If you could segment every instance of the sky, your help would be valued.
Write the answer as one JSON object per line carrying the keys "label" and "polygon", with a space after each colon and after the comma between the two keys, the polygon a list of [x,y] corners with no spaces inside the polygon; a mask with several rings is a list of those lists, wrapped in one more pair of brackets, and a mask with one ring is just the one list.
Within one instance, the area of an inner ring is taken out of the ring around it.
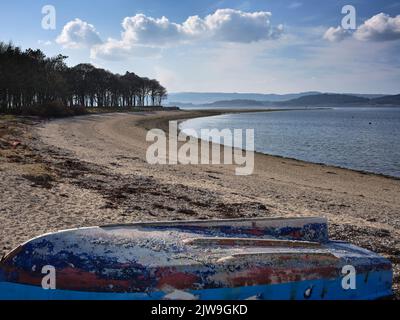
{"label": "sky", "polygon": [[[171,92],[226,92],[289,93],[306,91],[396,94],[400,93],[400,1],[386,0],[373,1],[369,0],[250,0],[246,1],[230,0],[109,0],[68,0],[15,0],[0,3],[0,41],[10,41],[23,48],[39,48],[50,56],[61,53],[68,56],[67,63],[71,66],[81,63],[89,63],[116,73],[134,72],[139,75],[157,79]],[[346,11],[342,14],[342,8],[350,4],[356,11]]]}

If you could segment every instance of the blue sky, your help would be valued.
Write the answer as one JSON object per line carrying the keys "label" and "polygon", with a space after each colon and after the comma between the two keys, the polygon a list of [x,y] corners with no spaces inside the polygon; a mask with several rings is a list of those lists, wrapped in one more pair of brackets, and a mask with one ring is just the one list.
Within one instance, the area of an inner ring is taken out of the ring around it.
{"label": "blue sky", "polygon": [[[339,0],[251,0],[247,1],[227,0],[216,1],[202,0],[161,0],[67,1],[55,0],[43,1],[21,0],[0,4],[0,40],[12,42],[24,48],[32,47],[41,49],[48,55],[63,53],[69,57],[67,61],[71,66],[84,61],[120,74],[128,70],[141,75],[159,79],[171,92],[184,91],[205,91],[283,93],[315,90],[330,92],[399,93],[400,69],[400,2],[387,0],[372,1],[368,0],[343,1]],[[352,5],[356,8],[357,29],[349,31],[341,27],[343,5]],[[41,10],[44,5],[53,5],[56,10],[56,30],[44,30],[41,25],[43,16]]]}

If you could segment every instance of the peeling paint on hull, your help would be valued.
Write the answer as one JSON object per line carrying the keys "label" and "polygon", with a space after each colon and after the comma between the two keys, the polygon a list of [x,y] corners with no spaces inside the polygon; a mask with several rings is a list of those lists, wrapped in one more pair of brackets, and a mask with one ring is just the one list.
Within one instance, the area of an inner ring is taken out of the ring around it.
{"label": "peeling paint on hull", "polygon": [[[146,300],[157,300],[167,298],[177,290],[201,300],[273,299],[329,299],[377,299],[391,294],[392,274],[390,262],[371,252],[346,243],[329,241],[326,220],[315,218],[298,219],[259,219],[181,222],[139,224],[78,229],[45,235],[25,243],[5,257],[0,263],[0,299],[35,299]],[[347,265],[353,265],[357,273],[357,290],[344,290],[342,286],[342,268]],[[43,278],[42,266],[53,266],[56,271],[56,290],[45,290],[40,286]]]}
{"label": "peeling paint on hull", "polygon": [[[199,290],[189,291],[194,298],[200,300],[244,300],[248,299],[267,300],[370,300],[377,299],[391,295],[391,272],[373,273],[370,282],[366,286],[364,281],[365,277],[363,274],[357,277],[357,282],[361,283],[357,291],[344,291],[341,287],[341,281],[335,280],[328,281],[324,280],[306,281],[274,285],[231,288]],[[7,283],[0,283],[0,300],[113,300],[163,300],[168,293],[160,291],[148,294],[144,293],[100,293],[58,290],[44,290],[37,287]],[[312,295],[307,299],[304,294],[308,288],[312,288]]]}

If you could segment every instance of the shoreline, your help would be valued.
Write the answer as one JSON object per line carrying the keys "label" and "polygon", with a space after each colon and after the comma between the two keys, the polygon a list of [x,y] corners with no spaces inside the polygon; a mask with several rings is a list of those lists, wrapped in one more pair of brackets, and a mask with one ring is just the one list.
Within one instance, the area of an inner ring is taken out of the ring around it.
{"label": "shoreline", "polygon": [[[228,114],[255,113],[289,111],[302,111],[317,110],[321,109],[323,110],[328,108],[314,108],[312,109],[268,109],[264,110],[260,109],[252,110],[247,109],[239,110],[232,109],[222,110],[209,110],[205,109],[193,110],[180,110],[193,114],[183,119],[179,118],[175,119],[166,117],[162,123],[161,121],[159,128],[168,133],[168,126],[170,121],[178,121],[178,133],[181,131],[179,125],[183,122],[193,119],[205,118]],[[283,156],[265,153],[258,151],[254,151],[255,154],[278,158],[279,159],[296,161],[305,164],[310,164],[322,166],[328,168],[333,168],[338,169],[347,170],[365,175],[369,175],[381,177],[396,180],[400,180],[400,177],[375,172],[344,167],[334,165],[325,163],[320,163],[303,160],[291,157],[287,157]],[[146,127],[146,120],[141,121],[137,123],[147,130],[148,124]],[[219,144],[222,148],[226,145],[223,144]],[[155,123],[150,120],[151,125]],[[196,140],[202,140],[200,137]],[[242,151],[246,151],[243,148]],[[204,112],[204,114],[200,113]]]}

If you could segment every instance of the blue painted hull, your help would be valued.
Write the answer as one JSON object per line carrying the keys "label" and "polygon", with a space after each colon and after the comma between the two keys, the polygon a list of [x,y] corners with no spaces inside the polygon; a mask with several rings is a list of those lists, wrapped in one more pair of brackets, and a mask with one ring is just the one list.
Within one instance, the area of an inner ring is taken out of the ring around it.
{"label": "blue painted hull", "polygon": [[19,246],[0,261],[0,299],[7,300],[228,300],[359,300],[378,299],[391,295],[392,277],[392,266],[388,260],[372,252],[347,243],[329,240],[326,220],[319,218],[294,218],[290,219],[249,219],[158,223],[95,227],[70,230],[44,235]]}
{"label": "blue painted hull", "polygon": [[[341,283],[341,279],[305,281],[281,284],[253,286],[245,287],[198,290],[193,290],[189,292],[198,300],[244,300],[248,299],[267,300],[373,300],[392,295],[391,285],[392,281],[392,271],[387,271],[383,272],[376,272],[368,274],[368,284],[366,281],[366,275],[359,275],[356,280],[357,290],[343,290]],[[60,290],[45,290],[39,287],[4,282],[0,282],[0,300],[164,300],[167,293],[161,291],[152,293],[110,293],[84,292]],[[304,294],[308,288],[312,288],[312,295],[307,299]]]}

